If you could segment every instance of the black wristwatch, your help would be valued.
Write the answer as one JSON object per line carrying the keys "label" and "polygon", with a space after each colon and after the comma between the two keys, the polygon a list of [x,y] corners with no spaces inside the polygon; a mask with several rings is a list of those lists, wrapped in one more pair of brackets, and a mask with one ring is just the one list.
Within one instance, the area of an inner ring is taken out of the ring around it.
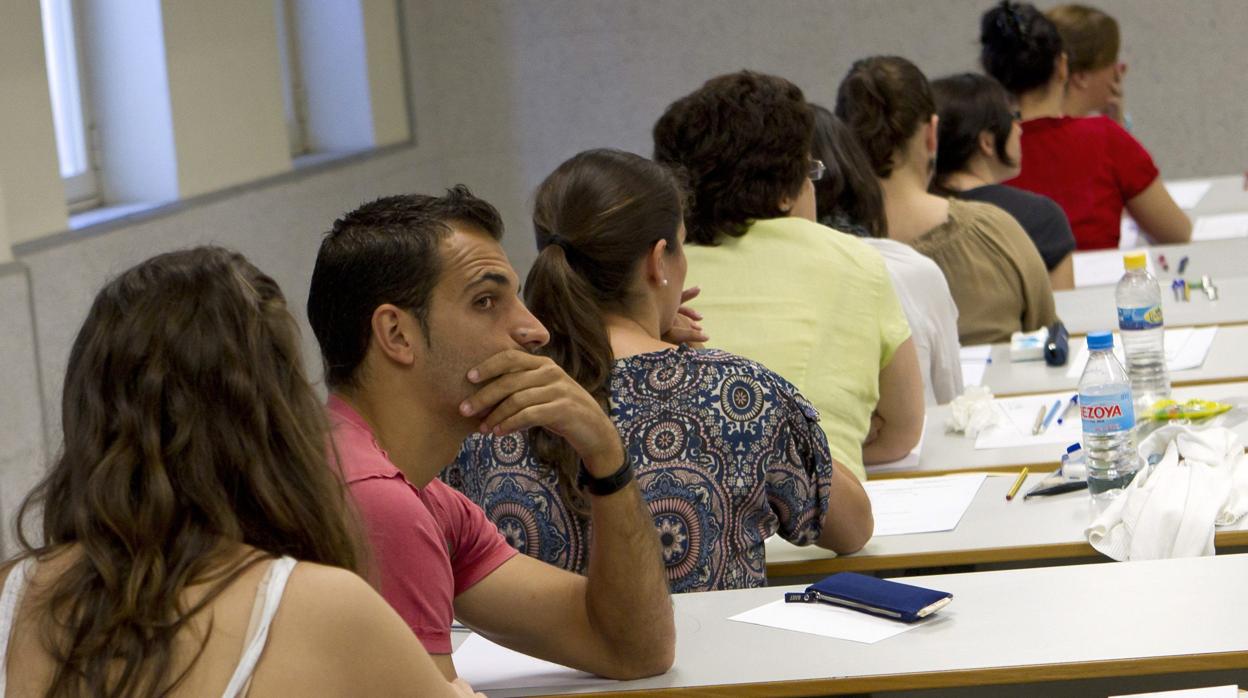
{"label": "black wristwatch", "polygon": [[626,459],[619,469],[610,475],[599,478],[591,475],[582,462],[577,480],[577,486],[582,490],[599,497],[611,495],[623,489],[633,478],[634,474],[630,464]]}

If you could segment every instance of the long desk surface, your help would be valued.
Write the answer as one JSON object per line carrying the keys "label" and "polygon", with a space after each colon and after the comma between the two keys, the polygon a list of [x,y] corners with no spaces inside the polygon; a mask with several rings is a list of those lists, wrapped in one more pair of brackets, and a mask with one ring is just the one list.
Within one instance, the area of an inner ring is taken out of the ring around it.
{"label": "long desk surface", "polygon": [[[1161,290],[1163,313],[1166,327],[1248,323],[1248,275],[1214,279],[1219,295],[1217,301],[1211,301],[1201,292],[1192,291],[1189,302],[1175,301],[1168,283]],[[1117,319],[1114,286],[1097,286],[1054,292],[1057,314],[1071,334],[1085,334],[1091,331],[1117,329]],[[1248,259],[1241,256],[1238,261],[1248,266]]]}
{"label": "long desk surface", "polygon": [[[1248,635],[1244,623],[1244,580],[1248,578],[1248,554],[1205,558],[1041,568],[907,578],[907,582],[953,593],[954,602],[917,628],[870,645],[730,621],[728,617],[782,598],[783,587],[676,595],[673,599],[677,626],[676,662],[672,670],[658,677],[576,689],[582,692],[613,696],[715,696],[732,695],[804,696],[931,688],[1018,684],[1073,679],[1153,675],[1248,668]],[[494,691],[498,697],[560,693],[549,689]]]}
{"label": "long desk surface", "polygon": [[[769,578],[777,578],[850,571],[876,571],[1007,562],[1040,562],[1078,558],[1102,557],[1085,539],[1084,530],[1097,514],[1087,490],[1024,500],[1023,495],[1047,476],[1047,472],[1030,474],[1014,500],[1006,501],[1004,497],[1016,479],[1012,474],[989,476],[956,528],[951,531],[874,537],[861,551],[843,557],[817,546],[797,547],[775,535],[766,542],[767,569]],[[1234,525],[1216,530],[1215,546],[1222,548],[1248,546],[1248,516]]]}
{"label": "long desk surface", "polygon": [[[944,426],[950,415],[950,405],[928,407],[925,419],[925,434],[917,465],[866,466],[869,479],[939,474],[962,471],[1016,471],[1023,466],[1055,467],[1065,446],[1057,444],[1023,446],[1011,448],[975,449],[975,439],[956,433],[946,433]],[[1214,419],[1209,424],[1236,429],[1248,445],[1248,381],[1195,386],[1180,387],[1173,389],[1173,398],[1182,401],[1194,398],[1208,399],[1233,405],[1240,408]]]}
{"label": "long desk surface", "polygon": [[[1009,359],[1009,344],[993,344],[992,349],[992,360],[985,370],[982,384],[988,386],[994,394],[1003,396],[1052,392],[1076,389],[1079,377],[1066,376],[1069,366],[1049,367],[1041,361],[1011,363]],[[1198,368],[1170,373],[1173,386],[1197,385],[1248,379],[1248,325],[1225,325],[1219,327],[1204,363]],[[1069,356],[1073,360],[1086,345],[1085,337],[1070,337]],[[1248,308],[1248,299],[1242,303]]]}
{"label": "long desk surface", "polygon": [[[1216,286],[1230,278],[1248,275],[1248,237],[1165,245],[1155,245],[1138,249],[1148,253],[1153,262],[1152,271],[1159,280],[1163,293],[1168,293],[1172,280],[1176,278],[1183,278],[1189,281],[1199,281],[1202,275],[1210,275]],[[1111,258],[1120,270],[1122,254],[1136,250],[1075,251],[1075,263],[1078,268],[1081,258],[1102,257]],[[1080,288],[1113,287],[1118,281],[1107,277],[1092,285],[1080,285]],[[1179,274],[1180,261],[1186,257],[1188,261],[1183,274]],[[1162,266],[1159,260],[1163,256],[1167,267]],[[1077,276],[1076,283],[1081,281]]]}
{"label": "long desk surface", "polygon": [[1248,192],[1245,188],[1245,175],[1238,173],[1224,176],[1193,178],[1167,181],[1167,185],[1180,185],[1196,182],[1209,182],[1211,186],[1204,196],[1190,209],[1185,212],[1194,219],[1199,216],[1248,211]]}

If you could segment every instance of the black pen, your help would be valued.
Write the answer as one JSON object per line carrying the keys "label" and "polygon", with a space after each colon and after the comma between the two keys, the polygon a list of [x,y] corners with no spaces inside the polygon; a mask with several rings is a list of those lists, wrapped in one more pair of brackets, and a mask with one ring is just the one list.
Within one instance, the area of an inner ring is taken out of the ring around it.
{"label": "black pen", "polygon": [[1086,480],[1065,482],[1054,485],[1033,490],[1024,496],[1024,501],[1032,497],[1049,496],[1080,490],[1087,488],[1088,484]]}

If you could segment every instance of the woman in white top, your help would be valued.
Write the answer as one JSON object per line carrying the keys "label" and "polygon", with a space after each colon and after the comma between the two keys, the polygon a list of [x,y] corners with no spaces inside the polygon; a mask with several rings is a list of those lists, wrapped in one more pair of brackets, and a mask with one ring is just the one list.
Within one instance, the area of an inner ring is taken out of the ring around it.
{"label": "woman in white top", "polygon": [[277,284],[237,254],[218,248],[199,248],[155,257],[123,273],[100,291],[72,348],[63,396],[64,449],[46,478],[24,501],[18,521],[39,517],[43,531],[34,535],[18,526],[24,552],[0,568],[0,696],[199,695],[467,695],[467,686],[447,683],[405,624],[355,572],[364,566],[340,476],[327,465],[323,409],[304,377],[296,329]]}
{"label": "woman in white top", "polygon": [[958,312],[943,273],[933,261],[904,243],[887,239],[882,192],[871,166],[852,133],[834,114],[824,107],[811,104],[815,117],[815,135],[811,156],[824,162],[826,175],[815,183],[816,207],[820,224],[859,236],[881,254],[909,323],[924,382],[924,394],[928,404],[944,404],[961,394],[963,387],[957,324]]}

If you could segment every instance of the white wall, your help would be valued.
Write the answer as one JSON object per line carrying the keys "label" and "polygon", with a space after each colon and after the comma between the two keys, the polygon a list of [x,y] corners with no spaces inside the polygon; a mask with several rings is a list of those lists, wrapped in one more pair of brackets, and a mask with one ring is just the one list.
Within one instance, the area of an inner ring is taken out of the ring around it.
{"label": "white wall", "polygon": [[[318,377],[318,361],[302,308],[319,236],[340,213],[376,196],[409,191],[434,192],[461,181],[502,209],[510,231],[504,243],[522,275],[534,255],[528,208],[533,188],[559,162],[585,147],[614,146],[649,154],[651,125],[666,105],[713,75],[745,67],[784,74],[803,86],[813,100],[831,101],[840,78],[855,58],[874,53],[901,53],[935,76],[975,66],[977,19],[989,2],[970,0],[405,0],[401,11],[416,146],[334,169],[301,174],[209,198],[158,218],[116,226],[93,235],[18,246],[19,260],[29,266],[44,392],[43,424],[56,448],[60,387],[70,344],[96,290],[113,274],[155,253],[205,242],[223,243],[241,250],[280,282],[304,331],[305,358]],[[1169,177],[1236,172],[1248,164],[1243,124],[1248,122],[1248,71],[1243,71],[1239,34],[1248,23],[1248,4],[1236,0],[1108,0],[1102,4],[1122,20],[1128,61],[1128,104],[1139,134]],[[27,436],[40,428],[25,412],[11,417],[13,406],[40,405],[30,363],[36,344],[30,325],[4,289],[0,294],[0,384],[5,386],[0,424],[0,477],[16,462],[42,457]],[[214,41],[233,48],[231,35],[214,34]],[[39,224],[9,232],[16,241]]]}
{"label": "white wall", "polygon": [[18,263],[0,264],[0,325],[6,330],[0,333],[0,422],[0,560],[15,551],[11,523],[21,500],[44,472],[45,458],[35,346],[32,340],[34,332],[30,310],[26,271]]}

